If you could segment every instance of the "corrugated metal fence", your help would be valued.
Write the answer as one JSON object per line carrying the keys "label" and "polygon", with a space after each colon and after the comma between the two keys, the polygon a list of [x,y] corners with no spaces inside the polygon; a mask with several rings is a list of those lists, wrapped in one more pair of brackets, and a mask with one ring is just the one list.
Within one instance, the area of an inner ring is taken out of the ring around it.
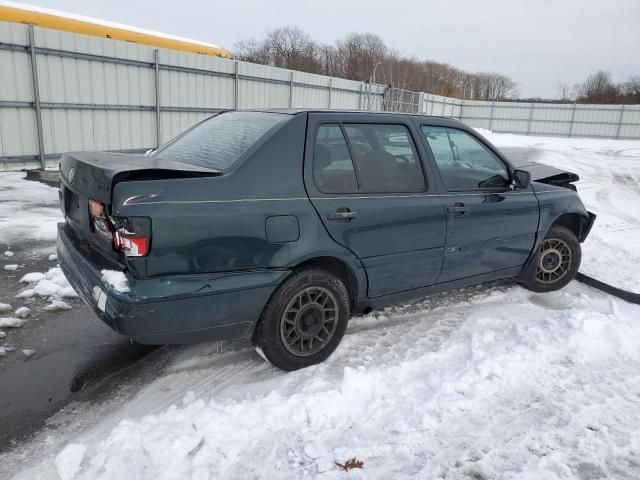
{"label": "corrugated metal fence", "polygon": [[75,150],[103,150],[140,151],[157,146],[204,118],[222,109],[276,107],[332,108],[363,110],[367,109],[412,112],[453,117],[471,125],[496,131],[550,135],[628,138],[640,138],[640,106],[562,105],[468,101],[395,89],[353,81],[188,53],[153,48],[147,46],[58,31],[0,22],[0,169],[38,166],[42,155],[48,165],[54,165],[60,153]]}
{"label": "corrugated metal fence", "polygon": [[292,107],[358,109],[382,109],[384,86],[374,85],[370,93],[364,83],[207,56],[174,51],[71,33],[0,22],[0,169],[39,165],[42,151],[49,165],[54,165],[60,153],[76,150],[105,150],[136,151],[152,148],[170,139],[193,124],[222,109]]}

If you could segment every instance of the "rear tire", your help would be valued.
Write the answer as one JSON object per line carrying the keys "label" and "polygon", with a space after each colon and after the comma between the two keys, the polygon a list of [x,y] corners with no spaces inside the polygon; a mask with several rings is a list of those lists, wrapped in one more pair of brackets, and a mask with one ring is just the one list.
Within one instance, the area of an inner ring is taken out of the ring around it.
{"label": "rear tire", "polygon": [[343,282],[333,274],[317,268],[294,271],[273,294],[264,309],[254,332],[253,341],[264,357],[273,365],[283,370],[292,371],[325,361],[337,347],[343,337],[350,315],[350,304],[348,292]]}
{"label": "rear tire", "polygon": [[577,274],[581,261],[581,247],[576,235],[570,230],[558,224],[550,228],[538,251],[535,259],[536,269],[534,279],[521,280],[522,286],[535,292],[547,292],[559,290],[567,285]]}

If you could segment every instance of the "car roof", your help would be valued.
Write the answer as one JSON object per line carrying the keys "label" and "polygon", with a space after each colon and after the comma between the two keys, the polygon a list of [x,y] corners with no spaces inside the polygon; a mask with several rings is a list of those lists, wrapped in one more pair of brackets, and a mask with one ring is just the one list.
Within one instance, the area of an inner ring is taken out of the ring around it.
{"label": "car roof", "polygon": [[360,114],[383,115],[402,115],[429,118],[453,120],[457,122],[458,120],[452,117],[432,115],[428,115],[419,113],[404,112],[382,111],[355,110],[337,109],[323,109],[301,108],[269,108],[267,109],[247,109],[242,111],[274,113],[293,115],[304,113],[316,113],[339,114]]}

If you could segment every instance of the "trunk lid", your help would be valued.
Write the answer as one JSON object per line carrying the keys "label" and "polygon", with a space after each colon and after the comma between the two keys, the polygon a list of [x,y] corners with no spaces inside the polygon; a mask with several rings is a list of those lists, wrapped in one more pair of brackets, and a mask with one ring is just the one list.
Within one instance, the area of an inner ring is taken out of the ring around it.
{"label": "trunk lid", "polygon": [[148,180],[172,178],[184,178],[198,176],[217,176],[222,172],[204,167],[190,165],[152,156],[95,152],[81,152],[62,155],[60,166],[61,190],[61,207],[67,223],[73,230],[78,239],[94,247],[108,260],[121,264],[124,260],[122,254],[113,249],[113,240],[97,234],[93,227],[89,212],[89,200],[93,199],[103,204],[109,216],[113,213],[112,198],[113,187],[120,182],[131,180]]}
{"label": "trunk lid", "polygon": [[177,178],[199,176],[212,176],[221,175],[220,171],[204,167],[186,164],[163,158],[153,156],[98,152],[82,152],[78,153],[70,153],[63,155],[60,164],[60,174],[61,180],[65,187],[77,193],[82,194],[99,201],[110,206],[113,186],[120,181],[125,181],[129,179],[152,179]]}

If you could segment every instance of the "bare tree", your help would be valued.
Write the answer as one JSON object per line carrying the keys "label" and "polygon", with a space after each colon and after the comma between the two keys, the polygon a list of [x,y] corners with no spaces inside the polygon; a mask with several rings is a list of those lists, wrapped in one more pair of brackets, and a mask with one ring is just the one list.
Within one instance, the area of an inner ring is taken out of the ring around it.
{"label": "bare tree", "polygon": [[612,82],[610,72],[599,71],[589,75],[585,81],[577,86],[577,102],[582,103],[619,103],[621,94],[621,86]]}
{"label": "bare tree", "polygon": [[560,100],[563,102],[570,102],[572,99],[572,88],[569,82],[558,82],[558,88]]}
{"label": "bare tree", "polygon": [[398,52],[389,48],[379,36],[369,33],[352,33],[334,45],[321,45],[311,39],[309,35],[297,27],[285,27],[269,31],[262,41],[251,40],[239,42],[235,46],[235,58],[257,63],[361,81],[368,81],[377,65],[376,80],[399,89],[426,92],[447,96],[483,100],[499,100],[515,98],[518,93],[517,84],[509,78],[500,74],[483,72],[471,73],[463,71],[448,64],[405,57]]}

